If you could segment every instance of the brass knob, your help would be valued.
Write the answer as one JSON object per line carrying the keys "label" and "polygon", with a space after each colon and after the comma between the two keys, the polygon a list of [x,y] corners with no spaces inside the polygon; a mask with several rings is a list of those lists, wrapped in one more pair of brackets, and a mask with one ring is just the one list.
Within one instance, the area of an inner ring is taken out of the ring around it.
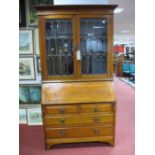
{"label": "brass knob", "polygon": [[94,112],[99,112],[99,110],[96,106],[96,108],[94,108]]}
{"label": "brass knob", "polygon": [[99,135],[99,129],[96,128],[94,131],[95,134],[98,135]]}
{"label": "brass knob", "polygon": [[63,136],[67,135],[66,134],[66,131],[64,130],[60,130],[60,134]]}
{"label": "brass knob", "polygon": [[99,118],[97,117],[95,117],[94,120],[95,123],[99,123]]}
{"label": "brass knob", "polygon": [[61,114],[64,114],[64,110],[65,112],[64,108],[61,108],[60,111]]}
{"label": "brass knob", "polygon": [[65,120],[64,119],[60,119],[60,123],[63,124],[65,123]]}

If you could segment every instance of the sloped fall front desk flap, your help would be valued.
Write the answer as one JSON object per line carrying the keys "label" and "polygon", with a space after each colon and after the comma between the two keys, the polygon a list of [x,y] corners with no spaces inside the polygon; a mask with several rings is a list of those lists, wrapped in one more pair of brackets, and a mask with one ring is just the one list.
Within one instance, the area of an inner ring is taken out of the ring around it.
{"label": "sloped fall front desk flap", "polygon": [[69,104],[78,103],[84,103],[103,102],[115,102],[116,100],[114,88],[113,83],[112,81],[103,81],[101,82],[79,82],[61,83],[44,83],[42,86],[42,103],[43,105],[50,104],[61,104],[65,103]]}

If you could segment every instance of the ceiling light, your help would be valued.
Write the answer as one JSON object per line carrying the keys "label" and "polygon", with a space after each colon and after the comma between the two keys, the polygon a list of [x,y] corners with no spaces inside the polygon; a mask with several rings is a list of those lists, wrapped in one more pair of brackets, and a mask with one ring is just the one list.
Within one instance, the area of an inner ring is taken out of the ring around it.
{"label": "ceiling light", "polygon": [[97,29],[101,29],[105,27],[101,26],[95,26],[92,28]]}
{"label": "ceiling light", "polygon": [[114,11],[115,14],[120,13],[125,9],[123,8],[116,8]]}
{"label": "ceiling light", "polygon": [[123,30],[120,32],[125,33],[129,33],[131,31],[127,30]]}

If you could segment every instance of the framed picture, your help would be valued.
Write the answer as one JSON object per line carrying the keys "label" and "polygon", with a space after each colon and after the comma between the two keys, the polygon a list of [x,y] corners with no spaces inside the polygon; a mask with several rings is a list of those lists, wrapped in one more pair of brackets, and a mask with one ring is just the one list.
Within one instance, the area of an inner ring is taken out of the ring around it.
{"label": "framed picture", "polygon": [[33,54],[33,30],[31,29],[20,29],[19,34],[19,54]]}
{"label": "framed picture", "polygon": [[19,88],[19,102],[20,104],[24,103],[31,104],[40,103],[41,101],[41,86],[39,85],[20,85]]}
{"label": "framed picture", "polygon": [[36,57],[37,69],[37,73],[41,74],[41,66],[40,57]]}
{"label": "framed picture", "polygon": [[40,55],[39,42],[39,33],[38,28],[35,28],[34,30],[34,34],[35,38],[34,36],[35,40],[35,53],[38,55]]}
{"label": "framed picture", "polygon": [[31,86],[29,87],[30,99],[31,103],[40,103],[41,101],[41,86]]}
{"label": "framed picture", "polygon": [[19,86],[19,103],[29,103],[30,101],[29,87],[27,86]]}
{"label": "framed picture", "polygon": [[31,26],[38,25],[38,17],[36,11],[33,7],[33,5],[52,5],[53,4],[53,0],[27,0],[28,13],[29,25]]}
{"label": "framed picture", "polygon": [[34,57],[20,57],[19,60],[19,79],[22,80],[35,80],[36,76],[35,75],[35,68],[34,61]]}
{"label": "framed picture", "polygon": [[24,0],[19,0],[19,27],[26,27],[26,8],[25,10],[26,6],[25,8],[26,4],[26,1]]}
{"label": "framed picture", "polygon": [[26,109],[19,109],[19,124],[27,124],[27,114]]}
{"label": "framed picture", "polygon": [[41,109],[28,109],[27,113],[28,119],[28,125],[42,125],[42,116]]}

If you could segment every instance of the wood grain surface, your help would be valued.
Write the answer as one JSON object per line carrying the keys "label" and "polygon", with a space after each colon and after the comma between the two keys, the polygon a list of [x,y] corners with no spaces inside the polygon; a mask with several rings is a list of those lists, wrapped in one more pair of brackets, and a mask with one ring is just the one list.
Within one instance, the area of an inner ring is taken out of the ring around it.
{"label": "wood grain surface", "polygon": [[61,104],[65,103],[69,104],[74,103],[72,104],[79,103],[83,103],[102,102],[115,102],[116,100],[114,91],[113,82],[109,81],[105,81],[107,82],[81,82],[63,83],[47,83],[42,85],[42,102],[40,102],[44,105],[45,104]]}

